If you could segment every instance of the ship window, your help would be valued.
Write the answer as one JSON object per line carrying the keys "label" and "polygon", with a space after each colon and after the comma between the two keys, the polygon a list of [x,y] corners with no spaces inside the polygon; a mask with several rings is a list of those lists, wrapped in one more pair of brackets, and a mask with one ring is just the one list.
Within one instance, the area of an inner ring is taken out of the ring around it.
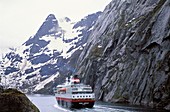
{"label": "ship window", "polygon": [[87,90],[92,91],[92,89],[90,88],[83,88],[83,90]]}
{"label": "ship window", "polygon": [[72,94],[88,94],[93,92],[87,92],[81,91],[83,92],[72,92]]}
{"label": "ship window", "polygon": [[78,88],[72,88],[72,90],[78,90]]}
{"label": "ship window", "polygon": [[66,91],[58,91],[59,94],[66,94]]}

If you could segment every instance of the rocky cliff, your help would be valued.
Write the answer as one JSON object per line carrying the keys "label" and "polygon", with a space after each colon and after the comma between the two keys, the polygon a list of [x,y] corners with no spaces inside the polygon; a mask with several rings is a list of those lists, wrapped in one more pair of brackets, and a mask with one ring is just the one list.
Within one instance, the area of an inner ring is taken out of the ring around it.
{"label": "rocky cliff", "polygon": [[89,39],[86,46],[80,56],[79,61],[77,66],[80,70],[78,72],[84,81],[84,82],[89,84],[93,87],[96,94],[96,98],[103,101],[110,102],[123,102],[140,105],[148,105],[152,107],[159,107],[163,108],[170,109],[170,1],[168,0],[113,0],[105,9],[103,13],[96,23]]}
{"label": "rocky cliff", "polygon": [[38,108],[33,104],[32,103],[24,94],[14,89],[10,89],[4,90],[1,89],[0,94],[0,111],[3,112],[39,112]]}

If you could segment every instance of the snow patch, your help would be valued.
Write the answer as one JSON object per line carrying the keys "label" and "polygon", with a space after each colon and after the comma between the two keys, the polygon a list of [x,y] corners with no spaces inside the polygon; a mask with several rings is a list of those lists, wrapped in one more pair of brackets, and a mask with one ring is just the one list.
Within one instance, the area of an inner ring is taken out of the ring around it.
{"label": "snow patch", "polygon": [[44,88],[45,85],[54,80],[54,78],[55,78],[60,74],[56,74],[54,75],[53,75],[41,82],[37,85],[36,86],[34,90],[35,91],[37,91],[43,88]]}

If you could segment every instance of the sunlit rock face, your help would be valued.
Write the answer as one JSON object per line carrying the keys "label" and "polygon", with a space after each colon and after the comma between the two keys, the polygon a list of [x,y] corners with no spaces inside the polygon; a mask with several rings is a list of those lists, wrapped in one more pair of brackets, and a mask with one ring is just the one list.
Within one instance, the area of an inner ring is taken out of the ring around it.
{"label": "sunlit rock face", "polygon": [[86,46],[79,58],[78,66],[80,75],[85,83],[89,84],[93,87],[96,94],[96,99],[109,102],[119,102],[135,104],[140,105],[148,105],[154,107],[159,107],[169,109],[170,101],[170,0],[113,0],[105,9],[103,13],[96,23],[96,24],[92,33],[90,36]]}

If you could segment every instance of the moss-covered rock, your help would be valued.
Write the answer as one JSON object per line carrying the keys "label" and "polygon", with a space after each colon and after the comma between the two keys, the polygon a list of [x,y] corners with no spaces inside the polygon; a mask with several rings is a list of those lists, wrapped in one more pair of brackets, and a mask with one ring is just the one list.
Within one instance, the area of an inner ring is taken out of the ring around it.
{"label": "moss-covered rock", "polygon": [[19,91],[15,89],[8,89],[4,90],[1,94],[0,92],[0,111],[3,112],[39,112],[38,108],[28,99],[26,95]]}

